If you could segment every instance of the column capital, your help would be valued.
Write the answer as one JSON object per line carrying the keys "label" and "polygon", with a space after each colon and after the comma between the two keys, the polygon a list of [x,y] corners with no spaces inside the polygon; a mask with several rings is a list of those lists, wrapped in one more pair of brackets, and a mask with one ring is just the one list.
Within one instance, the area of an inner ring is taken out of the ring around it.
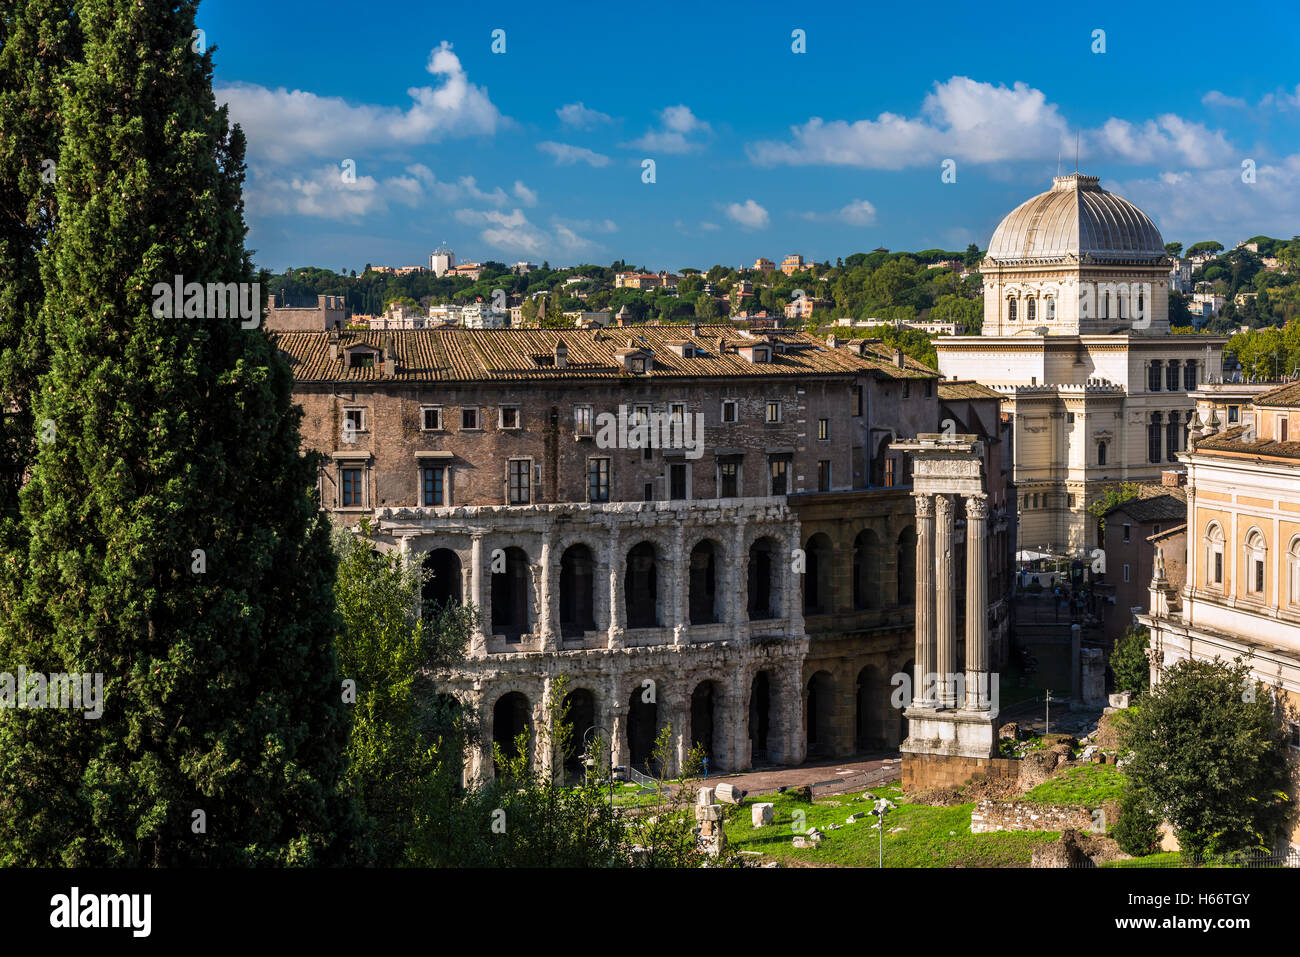
{"label": "column capital", "polygon": [[983,493],[966,496],[965,500],[967,519],[983,519],[987,518],[988,512],[988,502],[987,498]]}
{"label": "column capital", "polygon": [[932,517],[934,513],[934,496],[929,493],[920,493],[914,492],[912,494],[915,501],[915,514],[919,517],[925,518]]}
{"label": "column capital", "polygon": [[944,494],[937,494],[934,496],[935,510],[938,515],[945,518],[951,515],[954,511],[953,503],[948,495]]}

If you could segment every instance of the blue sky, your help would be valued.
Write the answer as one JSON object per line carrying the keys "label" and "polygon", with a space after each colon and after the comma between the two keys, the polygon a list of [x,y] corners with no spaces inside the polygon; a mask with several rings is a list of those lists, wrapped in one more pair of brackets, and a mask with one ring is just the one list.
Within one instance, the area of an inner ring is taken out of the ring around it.
{"label": "blue sky", "polygon": [[[197,18],[215,52],[217,96],[249,133],[247,215],[256,262],[269,268],[423,264],[443,239],[465,260],[631,263],[657,269],[744,263],[796,253],[819,260],[883,246],[899,250],[986,244],[999,219],[1017,204],[1050,186],[1059,154],[1068,173],[1079,135],[1082,169],[1147,210],[1168,240],[1234,242],[1255,234],[1300,235],[1300,14],[1280,4],[1087,6],[1052,21],[1050,5],[866,5],[686,4],[613,5],[354,3],[209,0]],[[941,182],[942,163],[954,161],[957,182]],[[493,30],[504,30],[505,53],[492,53]],[[642,182],[645,159],[655,160],[655,183]],[[792,52],[794,30],[804,31],[806,53]],[[1094,30],[1104,30],[1105,52],[1094,53]],[[1245,160],[1254,161],[1254,183],[1242,182]],[[346,181],[344,161],[355,161],[355,181]]]}

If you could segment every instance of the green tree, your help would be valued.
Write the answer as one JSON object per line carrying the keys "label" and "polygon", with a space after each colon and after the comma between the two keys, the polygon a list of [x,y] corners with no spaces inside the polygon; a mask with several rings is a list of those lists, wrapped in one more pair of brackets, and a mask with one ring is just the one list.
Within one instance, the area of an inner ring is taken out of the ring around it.
{"label": "green tree", "polygon": [[1202,241],[1194,244],[1187,250],[1188,257],[1196,256],[1202,253],[1209,253],[1216,254],[1222,252],[1224,248],[1222,244],[1216,241]]}
{"label": "green tree", "polygon": [[702,320],[710,320],[718,318],[721,312],[718,301],[712,295],[701,295],[696,299],[695,308],[696,317]]}
{"label": "green tree", "polygon": [[1132,786],[1126,786],[1121,794],[1118,820],[1108,828],[1108,835],[1115,840],[1121,851],[1136,857],[1148,856],[1159,847],[1161,819],[1140,790]]}
{"label": "green tree", "polygon": [[1116,689],[1122,691],[1145,692],[1149,686],[1150,664],[1146,654],[1149,644],[1149,632],[1145,627],[1131,626],[1116,640],[1110,658],[1110,664],[1115,680]]}
{"label": "green tree", "polygon": [[195,4],[138,0],[86,0],[75,9],[83,40],[82,58],[60,77],[57,228],[40,254],[50,363],[33,396],[33,416],[54,423],[54,441],[40,444],[19,501],[28,550],[6,557],[23,589],[0,600],[0,661],[23,662],[31,672],[103,675],[102,716],[46,707],[0,710],[0,861],[31,866],[342,863],[352,842],[356,813],[342,792],[346,719],[332,643],[334,563],[327,524],[315,501],[316,462],[302,454],[291,372],[264,331],[159,305],[155,284],[252,281],[241,202],[245,143],[212,98],[210,53],[193,50]]}
{"label": "green tree", "polygon": [[1178,257],[1181,255],[1183,248],[1183,244],[1179,242],[1170,242],[1165,244],[1165,252],[1172,257]]}
{"label": "green tree", "polygon": [[422,574],[394,553],[382,554],[370,547],[364,525],[361,537],[341,529],[334,534],[339,563],[335,595],[341,625],[336,642],[342,675],[355,683],[346,783],[357,799],[366,830],[367,860],[383,866],[426,862],[462,768],[461,758],[467,738],[476,732],[450,695],[438,694],[428,675],[463,660],[477,612],[456,604],[420,607]]}
{"label": "green tree", "polygon": [[1138,497],[1141,493],[1141,485],[1137,483],[1116,483],[1102,488],[1096,498],[1087,506],[1089,513],[1100,520],[1103,538],[1104,542],[1105,526],[1107,513],[1116,506]]}
{"label": "green tree", "polygon": [[1164,670],[1157,685],[1131,713],[1122,730],[1122,748],[1128,752],[1125,770],[1132,785],[1173,827],[1183,850],[1195,856],[1206,852],[1221,853],[1250,848],[1271,849],[1284,833],[1291,812],[1285,791],[1289,779],[1284,723],[1269,689],[1253,680],[1245,663],[1183,659]]}

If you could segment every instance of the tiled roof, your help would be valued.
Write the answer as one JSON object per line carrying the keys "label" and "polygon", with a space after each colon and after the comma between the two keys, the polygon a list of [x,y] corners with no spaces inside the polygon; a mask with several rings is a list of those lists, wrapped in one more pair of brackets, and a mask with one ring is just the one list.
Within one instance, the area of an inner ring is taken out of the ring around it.
{"label": "tiled roof", "polygon": [[1242,441],[1241,437],[1245,430],[1245,426],[1237,425],[1197,441],[1196,452],[1222,451],[1292,459],[1300,459],[1300,441],[1292,441],[1283,443],[1264,440],[1249,442]]}
{"label": "tiled roof", "polygon": [[940,380],[938,387],[938,397],[944,401],[952,401],[978,399],[1001,399],[1002,395],[994,390],[972,380]]}
{"label": "tiled roof", "polygon": [[[640,325],[614,330],[566,329],[479,329],[449,328],[383,331],[346,331],[337,336],[340,358],[332,359],[330,332],[280,332],[276,338],[298,382],[365,381],[474,381],[614,378],[735,377],[844,374],[871,372],[895,378],[935,378],[939,373],[907,357],[903,369],[894,364],[892,350],[878,342],[864,342],[862,355],[844,348],[832,349],[824,341],[810,335],[783,330],[774,331],[785,351],[774,351],[769,363],[753,363],[732,351],[718,353],[718,339],[724,339],[729,349],[762,341],[768,330],[753,339],[726,325],[700,325],[698,335],[690,335],[690,325]],[[385,376],[382,362],[370,367],[345,367],[341,356],[346,346],[363,344],[382,349],[384,336],[392,338],[396,360],[395,376]],[[626,373],[616,356],[628,348],[648,348],[654,355],[652,370],[644,374]],[[566,368],[538,364],[534,356],[548,356],[562,340],[568,347]],[[669,343],[691,341],[698,351],[690,359],[675,353]]]}
{"label": "tiled roof", "polygon": [[1171,521],[1186,521],[1186,491],[1180,488],[1164,487],[1163,493],[1133,499],[1119,504],[1108,511],[1106,515],[1122,513],[1141,523]]}
{"label": "tiled roof", "polygon": [[1279,407],[1300,407],[1300,381],[1282,385],[1259,394],[1252,401],[1257,405]]}

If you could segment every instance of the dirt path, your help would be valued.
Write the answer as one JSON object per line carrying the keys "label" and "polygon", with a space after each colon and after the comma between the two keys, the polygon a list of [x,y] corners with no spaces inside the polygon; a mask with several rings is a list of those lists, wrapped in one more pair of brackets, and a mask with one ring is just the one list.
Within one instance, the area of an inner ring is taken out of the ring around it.
{"label": "dirt path", "polygon": [[834,795],[867,788],[899,780],[901,760],[896,752],[857,756],[840,761],[830,760],[816,760],[793,768],[773,767],[709,776],[709,784],[725,781],[746,790],[750,798],[762,794],[771,793],[783,786],[812,786],[814,797]]}

